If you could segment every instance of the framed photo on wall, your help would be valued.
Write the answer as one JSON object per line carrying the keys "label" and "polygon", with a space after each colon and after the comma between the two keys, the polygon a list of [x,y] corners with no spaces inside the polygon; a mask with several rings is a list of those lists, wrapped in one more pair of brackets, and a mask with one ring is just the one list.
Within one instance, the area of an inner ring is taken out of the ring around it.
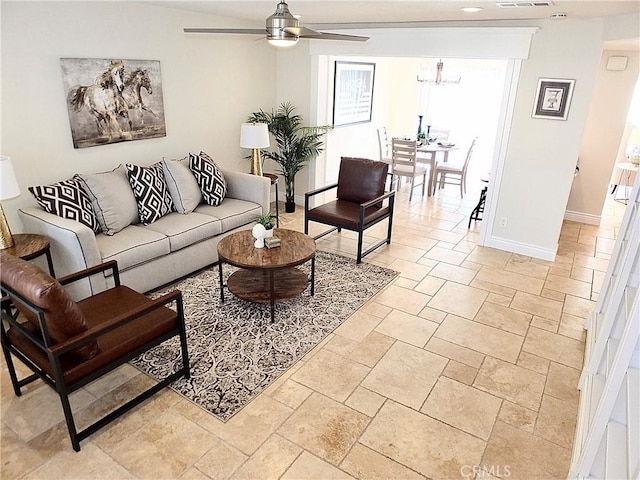
{"label": "framed photo on wall", "polygon": [[532,115],[533,118],[539,118],[563,120],[567,120],[575,80],[569,79],[562,79],[540,78],[538,82],[537,92]]}
{"label": "framed photo on wall", "polygon": [[333,111],[333,126],[340,126],[372,121],[372,106],[375,70],[375,63],[348,62],[336,61],[335,65]]}

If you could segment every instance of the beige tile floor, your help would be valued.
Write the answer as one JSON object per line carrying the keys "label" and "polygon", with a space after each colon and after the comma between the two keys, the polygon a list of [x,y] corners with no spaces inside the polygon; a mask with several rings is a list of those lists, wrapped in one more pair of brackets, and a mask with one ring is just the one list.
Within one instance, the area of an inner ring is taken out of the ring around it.
{"label": "beige tile floor", "polygon": [[[582,361],[584,336],[580,323],[596,299],[624,207],[609,201],[601,227],[565,222],[555,263],[476,246],[480,226],[467,230],[467,217],[478,195],[471,193],[461,202],[454,186],[428,199],[416,195],[410,205],[405,191],[399,194],[392,243],[367,257],[366,261],[398,270],[401,276],[360,309],[307,356],[225,424],[168,389],[82,443],[82,451],[76,454],[70,447],[57,397],[43,384],[32,385],[21,398],[14,398],[3,362],[1,372],[1,479],[60,479],[83,478],[286,479],[413,479],[486,478],[535,479],[565,478],[568,470],[578,402],[577,382]],[[150,381],[147,377],[128,366],[72,395],[80,424]],[[319,248],[354,256],[355,235],[345,232],[319,240]],[[283,216],[283,227],[302,229],[302,211]],[[383,236],[383,227],[373,229],[367,240]]]}

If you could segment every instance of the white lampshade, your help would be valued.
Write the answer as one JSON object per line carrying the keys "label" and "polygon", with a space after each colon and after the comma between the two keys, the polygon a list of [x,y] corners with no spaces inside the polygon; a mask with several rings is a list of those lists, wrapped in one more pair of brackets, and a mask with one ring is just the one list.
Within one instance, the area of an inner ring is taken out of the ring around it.
{"label": "white lampshade", "polygon": [[627,143],[629,145],[636,145],[636,146],[640,145],[640,126],[635,126],[632,131]]}
{"label": "white lampshade", "polygon": [[12,163],[10,157],[6,156],[0,156],[0,200],[5,200],[17,197],[21,193]]}
{"label": "white lampshade", "polygon": [[627,143],[626,154],[630,162],[636,165],[640,165],[640,127],[636,126],[632,131]]}
{"label": "white lampshade", "polygon": [[265,148],[270,146],[268,126],[264,123],[245,123],[241,125],[240,143],[240,147],[247,148]]}

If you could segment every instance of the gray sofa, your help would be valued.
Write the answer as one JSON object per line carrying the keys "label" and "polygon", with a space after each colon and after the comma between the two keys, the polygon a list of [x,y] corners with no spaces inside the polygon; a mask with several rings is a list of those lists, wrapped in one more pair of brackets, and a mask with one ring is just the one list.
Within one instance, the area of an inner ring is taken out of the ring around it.
{"label": "gray sofa", "polygon": [[[58,277],[110,260],[117,260],[122,283],[140,292],[147,292],[218,261],[217,245],[221,238],[233,232],[254,227],[256,217],[270,210],[270,182],[268,178],[237,172],[223,171],[227,184],[227,193],[220,206],[211,206],[202,202],[191,212],[186,214],[173,212],[148,225],[130,224],[114,234],[95,233],[88,227],[76,221],[62,218],[37,207],[23,208],[18,212],[26,232],[42,234],[50,238],[55,272]],[[83,298],[113,285],[113,278],[102,273],[91,278],[89,282],[75,287],[71,293],[76,298]]]}

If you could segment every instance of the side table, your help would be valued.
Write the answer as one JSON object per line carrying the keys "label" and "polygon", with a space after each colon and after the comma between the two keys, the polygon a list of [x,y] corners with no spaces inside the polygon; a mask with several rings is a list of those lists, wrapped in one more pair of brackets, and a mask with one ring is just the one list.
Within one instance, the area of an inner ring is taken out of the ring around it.
{"label": "side table", "polygon": [[480,193],[480,197],[478,202],[472,211],[469,219],[468,226],[469,230],[471,225],[472,220],[478,221],[482,221],[482,214],[484,211],[489,180],[488,176],[486,177],[482,177],[481,181],[486,184],[482,189]]}
{"label": "side table", "polygon": [[617,163],[615,167],[621,170],[620,176],[616,187],[622,187],[623,191],[623,198],[615,198],[615,188],[612,192],[614,195],[614,200],[622,202],[626,205],[628,202],[629,195],[629,191],[633,186],[630,180],[631,176],[634,172],[636,173],[640,170],[639,166],[630,162],[625,162],[621,163]]}
{"label": "side table", "polygon": [[[39,257],[44,254],[46,256],[49,272],[52,277],[55,277],[55,274],[50,249],[50,242],[48,237],[37,234],[13,234],[14,246],[2,250],[2,251],[18,257],[24,260],[31,260]],[[14,315],[11,309],[12,305],[8,296],[3,296],[0,303],[0,308],[7,314],[13,317]]]}
{"label": "side table", "polygon": [[50,243],[49,238],[43,235],[35,234],[13,234],[14,246],[7,248],[2,251],[13,255],[25,260],[31,260],[41,256],[42,255],[46,255],[49,272],[52,277],[55,277],[55,274],[50,249]]}
{"label": "side table", "polygon": [[270,179],[271,183],[271,185],[275,185],[275,207],[276,225],[279,229],[279,219],[278,196],[278,177],[276,174],[268,173],[264,173],[263,176]]}

